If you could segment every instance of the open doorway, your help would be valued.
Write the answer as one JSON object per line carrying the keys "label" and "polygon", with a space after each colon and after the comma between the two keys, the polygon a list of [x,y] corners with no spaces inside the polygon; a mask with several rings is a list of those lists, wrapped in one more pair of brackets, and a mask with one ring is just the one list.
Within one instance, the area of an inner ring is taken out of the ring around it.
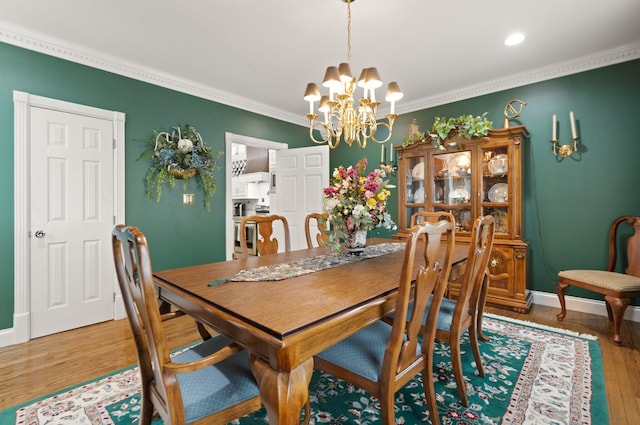
{"label": "open doorway", "polygon": [[[233,257],[234,245],[234,205],[233,194],[234,188],[232,184],[234,175],[237,174],[234,167],[233,160],[234,145],[238,145],[261,150],[265,152],[289,148],[287,144],[230,133],[225,133],[226,152],[225,159],[225,169],[228,170],[225,181],[226,189],[225,212],[225,245],[226,259],[230,261]],[[265,202],[259,200],[263,197],[258,197],[251,202],[247,201],[246,204],[250,204],[254,211],[258,205],[264,206]],[[267,174],[269,181],[271,177]],[[262,172],[257,169],[256,172]],[[265,195],[260,192],[259,195]]]}

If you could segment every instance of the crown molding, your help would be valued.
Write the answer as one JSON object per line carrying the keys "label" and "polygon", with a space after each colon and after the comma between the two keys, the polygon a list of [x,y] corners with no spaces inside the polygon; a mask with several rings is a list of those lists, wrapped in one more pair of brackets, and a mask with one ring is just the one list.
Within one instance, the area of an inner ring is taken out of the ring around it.
{"label": "crown molding", "polygon": [[[269,117],[307,127],[309,123],[304,116],[295,114],[224,91],[207,86],[112,56],[98,53],[84,47],[40,34],[0,21],[0,41],[13,45],[145,82]],[[403,114],[522,86],[611,65],[640,58],[640,41],[629,45],[522,73],[509,75],[499,79],[492,80],[423,98],[396,106],[397,114]]]}
{"label": "crown molding", "polygon": [[575,59],[532,70],[522,73],[509,75],[499,79],[491,80],[474,85],[438,94],[400,105],[396,105],[397,113],[404,114],[424,109],[484,95],[565,76],[628,61],[640,58],[640,40],[639,42]]}
{"label": "crown molding", "polygon": [[292,114],[283,110],[217,89],[153,69],[148,68],[134,62],[124,60],[120,58],[96,52],[79,45],[68,43],[58,39],[28,31],[0,20],[0,41],[9,44],[116,74],[209,100],[251,112],[300,125],[307,125],[307,119],[302,115]]}

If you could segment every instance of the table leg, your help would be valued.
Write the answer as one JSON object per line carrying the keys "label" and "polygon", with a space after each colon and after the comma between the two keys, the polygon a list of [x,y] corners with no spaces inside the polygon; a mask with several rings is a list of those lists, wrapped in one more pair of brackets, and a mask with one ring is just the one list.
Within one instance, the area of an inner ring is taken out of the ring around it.
{"label": "table leg", "polygon": [[313,371],[313,359],[308,359],[290,371],[281,371],[271,368],[267,362],[251,354],[250,359],[251,369],[260,388],[261,400],[267,411],[270,425],[298,425],[300,421],[300,414],[308,399],[308,389]]}

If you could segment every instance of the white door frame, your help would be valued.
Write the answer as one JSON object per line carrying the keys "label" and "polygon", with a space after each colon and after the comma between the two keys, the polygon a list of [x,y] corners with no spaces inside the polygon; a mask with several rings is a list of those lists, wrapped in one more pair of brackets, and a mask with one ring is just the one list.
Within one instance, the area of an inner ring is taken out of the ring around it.
{"label": "white door frame", "polygon": [[253,137],[234,134],[229,132],[225,132],[225,167],[226,171],[225,188],[226,195],[225,200],[225,246],[226,260],[231,260],[233,255],[233,214],[232,191],[232,160],[231,156],[232,148],[232,143],[245,144],[243,145],[265,149],[288,149],[288,144],[279,142],[270,141]]}
{"label": "white door frame", "polygon": [[[112,121],[114,128],[114,223],[123,223],[125,218],[124,195],[125,170],[124,166],[125,114],[120,112],[106,110],[38,96],[14,90],[14,307],[13,328],[0,333],[0,346],[24,342],[30,340],[30,248],[29,235],[30,229],[30,188],[29,111],[32,106],[50,109]],[[114,277],[114,293],[118,294],[118,299],[114,304],[114,318],[125,317],[117,282]]]}

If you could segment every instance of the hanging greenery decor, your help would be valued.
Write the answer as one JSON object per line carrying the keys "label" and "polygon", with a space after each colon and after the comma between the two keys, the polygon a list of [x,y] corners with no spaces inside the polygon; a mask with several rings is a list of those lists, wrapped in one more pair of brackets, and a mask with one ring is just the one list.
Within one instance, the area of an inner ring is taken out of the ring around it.
{"label": "hanging greenery decor", "polygon": [[[446,150],[447,146],[444,141],[448,138],[458,135],[466,138],[487,136],[488,132],[493,126],[493,122],[486,118],[488,113],[486,112],[480,116],[464,115],[455,118],[435,117],[431,130],[423,133],[417,131],[410,136],[403,139],[403,148],[418,142],[426,142],[430,143],[435,147],[442,150]],[[452,147],[459,148],[455,143]]]}
{"label": "hanging greenery decor", "polygon": [[218,168],[218,159],[225,153],[221,152],[213,152],[213,148],[206,146],[199,132],[191,124],[184,127],[174,127],[171,133],[154,131],[154,139],[137,139],[136,141],[146,143],[151,145],[150,149],[142,153],[137,160],[151,160],[152,164],[145,177],[147,198],[152,199],[156,198],[159,203],[162,193],[162,186],[166,183],[174,188],[176,179],[184,180],[185,191],[189,179],[198,176],[204,191],[205,206],[210,210],[210,202],[217,188],[214,175],[214,171]]}

